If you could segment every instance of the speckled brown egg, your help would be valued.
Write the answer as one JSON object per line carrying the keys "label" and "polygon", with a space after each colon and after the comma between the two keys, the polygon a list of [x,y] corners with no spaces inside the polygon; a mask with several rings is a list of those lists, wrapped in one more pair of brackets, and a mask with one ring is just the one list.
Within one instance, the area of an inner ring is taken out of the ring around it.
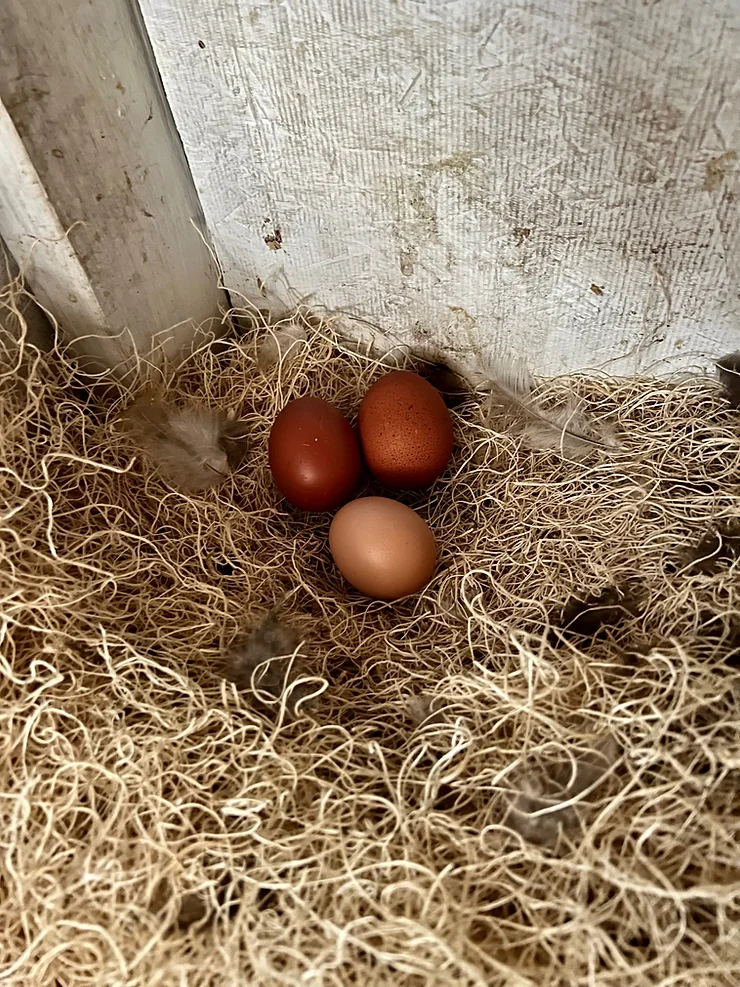
{"label": "speckled brown egg", "polygon": [[393,371],[383,377],[369,388],[359,410],[358,429],[363,452],[369,471],[386,486],[398,489],[418,489],[429,485],[445,470],[453,449],[453,432],[451,419],[444,401],[438,391],[419,375],[408,371]]}
{"label": "speckled brown egg", "polygon": [[432,576],[436,567],[437,549],[434,536],[425,521],[408,506],[385,497],[362,497],[347,504],[334,516],[329,533],[329,547],[337,567],[347,581],[367,597],[391,601],[417,592],[423,588]]}

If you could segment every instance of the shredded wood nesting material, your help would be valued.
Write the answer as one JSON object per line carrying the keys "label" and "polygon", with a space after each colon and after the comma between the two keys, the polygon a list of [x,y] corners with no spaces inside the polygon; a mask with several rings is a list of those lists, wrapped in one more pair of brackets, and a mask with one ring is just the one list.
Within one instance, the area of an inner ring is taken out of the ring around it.
{"label": "shredded wood nesting material", "polygon": [[[0,735],[0,976],[4,983],[59,987],[200,985],[416,987],[591,987],[723,987],[740,982],[740,921],[737,562],[729,559],[710,574],[682,569],[681,551],[739,514],[740,429],[737,417],[711,381],[568,379],[541,385],[554,402],[576,392],[591,412],[616,420],[623,450],[572,464],[553,453],[522,451],[519,440],[489,428],[475,396],[452,409],[457,444],[451,466],[430,491],[402,498],[428,519],[440,543],[440,568],[425,593],[396,605],[368,601],[349,591],[332,566],[326,543],[330,517],[288,510],[269,481],[266,452],[269,426],[285,401],[311,392],[354,415],[365,390],[385,369],[374,357],[341,346],[331,324],[305,321],[306,339],[289,361],[259,370],[255,360],[267,328],[257,323],[236,341],[204,345],[165,380],[168,398],[194,397],[247,419],[251,435],[248,459],[222,486],[191,497],[168,489],[115,434],[114,418],[133,396],[127,393],[103,411],[71,389],[74,368],[60,351],[48,357],[4,338],[0,389],[0,524],[2,620]],[[286,615],[306,636],[306,665],[329,684],[311,719],[262,714],[218,674],[224,650],[293,589]],[[604,775],[563,809],[560,838],[540,843],[504,826],[550,765],[577,764],[580,754],[614,749]],[[553,639],[550,622],[569,602],[626,583],[639,587],[639,604],[596,638]]]}

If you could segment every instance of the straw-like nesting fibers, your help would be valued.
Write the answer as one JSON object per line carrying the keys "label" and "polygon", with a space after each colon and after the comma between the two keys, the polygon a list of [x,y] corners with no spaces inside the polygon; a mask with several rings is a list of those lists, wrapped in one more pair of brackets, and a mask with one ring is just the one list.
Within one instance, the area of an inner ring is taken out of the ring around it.
{"label": "straw-like nesting fibers", "polygon": [[[314,392],[353,416],[366,389],[385,369],[372,358],[339,345],[331,325],[308,322],[296,359],[257,370],[256,355],[267,328],[257,324],[239,340],[203,347],[164,381],[167,401],[224,410],[248,425],[249,453],[219,486],[189,496],[170,487],[121,439],[114,420],[134,396],[126,394],[102,413],[69,391],[72,368],[62,357],[36,354],[7,343],[0,394],[2,615],[0,967],[5,983],[57,985],[315,985],[623,987],[728,987],[740,978],[738,831],[738,562],[727,556],[712,573],[687,571],[680,552],[738,516],[739,420],[712,381],[574,379],[537,385],[553,408],[575,396],[589,416],[616,423],[622,448],[618,457],[597,450],[582,462],[523,448],[523,437],[496,427],[473,397],[452,409],[457,445],[448,473],[429,491],[403,498],[429,520],[440,543],[440,569],[423,594],[395,605],[367,601],[346,589],[327,553],[328,517],[289,510],[270,484],[265,447],[270,424],[287,399]],[[327,685],[310,717],[264,713],[220,674],[224,656],[292,590],[284,618],[307,645],[299,656]],[[549,632],[568,601],[639,582],[641,603],[594,638]],[[511,807],[529,819],[559,816],[555,841],[536,842],[511,827]]]}

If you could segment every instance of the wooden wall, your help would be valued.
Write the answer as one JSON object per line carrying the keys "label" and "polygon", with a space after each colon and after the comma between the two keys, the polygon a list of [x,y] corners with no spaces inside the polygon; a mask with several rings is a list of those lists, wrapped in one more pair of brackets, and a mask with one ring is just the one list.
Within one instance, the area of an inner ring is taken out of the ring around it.
{"label": "wooden wall", "polygon": [[[167,105],[135,0],[42,0],[7,0],[0,10],[0,35],[3,55],[0,68],[0,232],[41,302],[62,321],[69,336],[79,337],[81,350],[110,365],[129,360],[134,349],[147,354],[156,335],[164,332],[164,350],[174,353],[192,337],[195,325],[218,314],[217,273],[197,228],[204,229],[202,213],[180,141]],[[164,331],[181,322],[173,333]]]}
{"label": "wooden wall", "polygon": [[672,0],[668,2],[589,0],[434,0],[140,0],[155,54],[228,283],[258,302],[265,290],[279,298],[301,298],[359,313],[406,341],[452,350],[471,363],[507,350],[527,356],[540,372],[596,367],[628,373],[707,364],[718,352],[737,344],[740,327],[740,253],[737,173],[740,146],[740,5],[737,0]]}

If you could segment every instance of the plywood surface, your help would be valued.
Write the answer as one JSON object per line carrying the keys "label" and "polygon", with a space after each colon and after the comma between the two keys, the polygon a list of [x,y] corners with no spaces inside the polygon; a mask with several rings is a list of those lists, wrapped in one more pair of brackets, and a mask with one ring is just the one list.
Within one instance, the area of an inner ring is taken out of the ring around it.
{"label": "plywood surface", "polygon": [[473,364],[508,349],[527,355],[538,371],[601,367],[619,373],[702,365],[740,339],[740,253],[736,175],[740,150],[740,4],[735,0],[628,0],[621,4],[603,2],[438,0],[142,0],[142,8],[165,86],[227,282],[258,302],[261,284],[273,291],[361,314],[408,341],[451,349]]}

